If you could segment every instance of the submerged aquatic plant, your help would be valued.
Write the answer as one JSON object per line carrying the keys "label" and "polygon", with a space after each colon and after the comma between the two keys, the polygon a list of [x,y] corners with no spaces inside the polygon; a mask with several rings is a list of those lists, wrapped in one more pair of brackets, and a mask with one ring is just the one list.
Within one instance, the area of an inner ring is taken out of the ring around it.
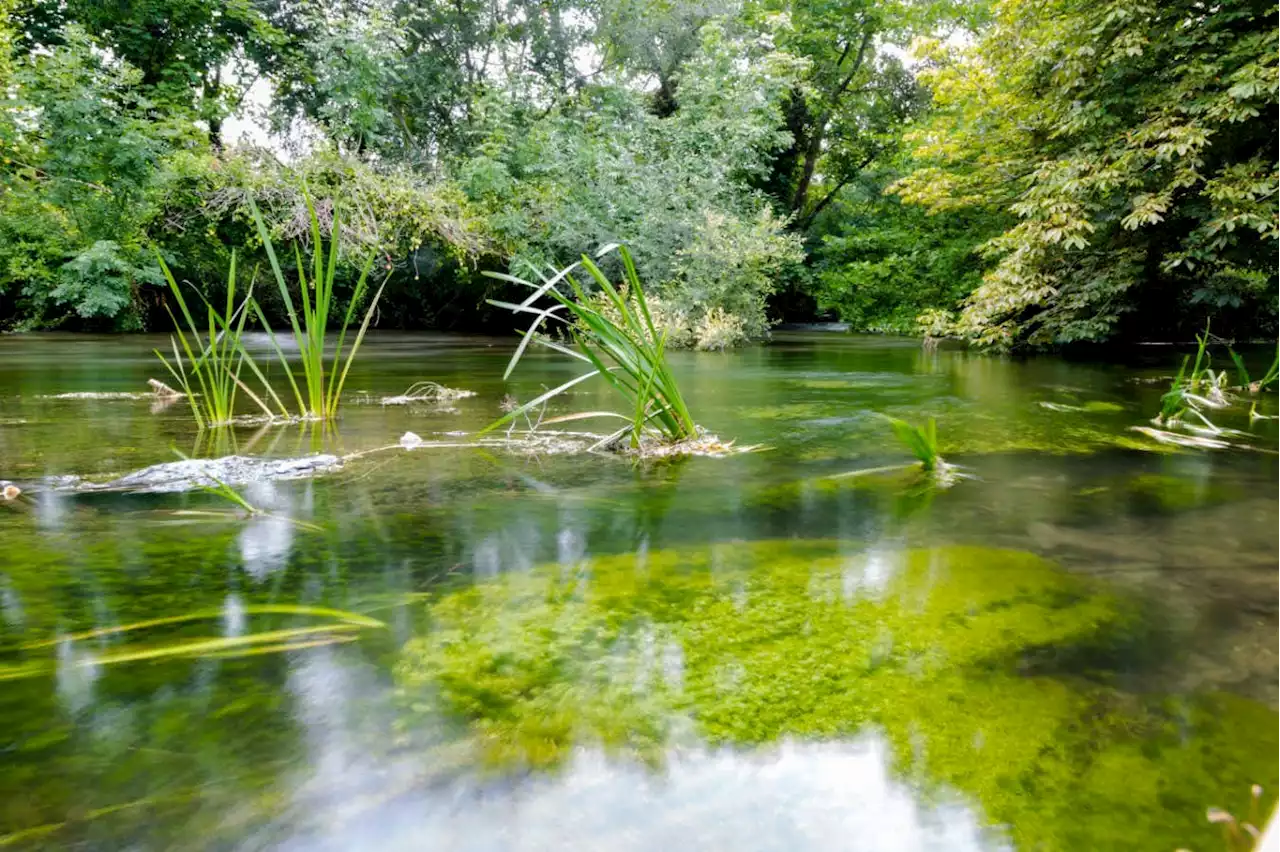
{"label": "submerged aquatic plant", "polygon": [[265,514],[263,510],[255,506],[226,483],[210,475],[210,483],[200,485],[200,489],[205,492],[222,498],[243,509],[249,516]]}
{"label": "submerged aquatic plant", "polygon": [[[242,495],[227,483],[207,471],[202,474],[206,481],[197,483],[199,490],[220,498],[239,508],[247,518],[262,517],[278,518],[305,529],[319,532],[322,528],[314,524],[267,511],[251,503]],[[192,510],[179,510],[172,513],[181,516],[226,519],[226,514],[221,512]],[[190,460],[188,456],[175,449],[174,451],[182,460]]]}
{"label": "submerged aquatic plant", "polygon": [[371,253],[362,268],[341,323],[331,361],[327,367],[325,353],[338,265],[340,220],[338,206],[334,205],[327,250],[323,238],[319,218],[310,196],[304,193],[310,225],[312,243],[310,280],[298,244],[294,245],[298,291],[296,302],[276,255],[269,231],[256,205],[250,202],[250,209],[286,311],[301,361],[303,388],[299,387],[294,370],[256,302],[254,306],[281,363],[295,398],[299,416],[308,419],[328,419],[337,415],[343,387],[352,363],[362,343],[385,285],[385,280],[373,294],[354,339],[343,357],[347,334],[359,305],[368,291],[368,278],[376,255]]}
{"label": "submerged aquatic plant", "polygon": [[[507,412],[502,418],[485,428],[482,433],[502,426],[586,380],[600,375],[625,401],[629,415],[603,411],[592,411],[552,418],[547,423],[601,417],[624,419],[629,424],[609,437],[614,440],[630,433],[632,447],[639,446],[642,435],[655,432],[667,444],[699,438],[699,433],[666,358],[667,331],[659,331],[652,318],[634,263],[625,246],[609,245],[596,254],[597,258],[616,250],[624,268],[625,286],[620,289],[612,284],[592,259],[583,254],[582,260],[537,283],[507,274],[485,272],[487,276],[529,287],[535,292],[519,304],[490,300],[490,304],[534,316],[503,375],[508,378],[532,341],[592,366],[591,370]],[[609,311],[595,309],[582,285],[570,273],[581,264],[610,305]],[[543,332],[550,321],[561,321],[576,347],[567,346],[548,338]],[[533,306],[544,295],[556,303],[546,309]],[[559,290],[561,284],[568,286],[568,294]]]}
{"label": "submerged aquatic plant", "polygon": [[[171,337],[172,361],[157,349],[155,353],[174,378],[191,408],[199,428],[222,426],[233,421],[238,390],[243,390],[268,417],[272,414],[265,401],[246,386],[240,377],[245,366],[257,375],[269,397],[274,394],[240,341],[252,302],[252,285],[238,306],[236,302],[237,283],[236,254],[232,252],[226,288],[226,304],[221,314],[201,295],[205,305],[205,327],[203,331],[188,306],[180,287],[163,259],[157,256],[161,269],[187,328],[166,303],[166,309],[174,323],[176,333]],[[157,382],[160,387],[173,392],[172,388]]]}
{"label": "submerged aquatic plant", "polygon": [[[245,615],[280,615],[326,619],[320,623],[270,629],[236,636],[208,636],[176,639],[152,644],[138,644],[104,648],[104,643],[120,637],[127,638],[146,631],[221,619],[226,615],[223,609],[199,610],[28,642],[21,646],[21,651],[38,653],[63,643],[93,640],[96,651],[83,660],[82,665],[93,666],[182,658],[236,657],[295,650],[353,640],[360,631],[385,628],[385,622],[363,614],[316,606],[284,604],[250,604],[244,608]],[[0,681],[47,675],[54,667],[54,661],[38,659],[23,664],[0,666]]]}

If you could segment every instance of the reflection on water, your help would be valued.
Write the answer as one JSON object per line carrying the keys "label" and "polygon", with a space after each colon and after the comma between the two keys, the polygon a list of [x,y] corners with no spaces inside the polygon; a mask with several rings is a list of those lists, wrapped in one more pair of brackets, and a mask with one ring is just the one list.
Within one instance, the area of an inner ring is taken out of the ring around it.
{"label": "reflection on water", "polygon": [[297,527],[294,522],[296,511],[293,499],[276,484],[269,482],[255,482],[246,487],[244,495],[249,502],[264,513],[254,515],[242,524],[238,539],[240,557],[247,573],[255,580],[260,582],[287,564]]}
{"label": "reflection on water", "polygon": [[92,705],[94,686],[101,673],[101,667],[96,663],[94,652],[63,638],[57,644],[57,665],[56,674],[57,692],[69,715],[75,716]]}
{"label": "reflection on water", "polygon": [[[425,378],[478,392],[449,411],[350,404],[335,430],[249,429],[197,437],[181,405],[152,411],[147,400],[52,400],[63,391],[136,391],[155,370],[146,338],[0,337],[0,476],[23,484],[23,498],[0,506],[0,842],[14,848],[442,848],[1211,849],[1216,837],[1202,817],[1210,804],[1242,813],[1250,783],[1277,788],[1277,459],[1271,454],[1157,452],[1128,428],[1154,410],[1160,386],[1132,381],[1168,368],[986,358],[884,339],[782,335],[771,345],[735,353],[676,356],[699,420],[722,436],[770,448],[759,453],[640,467],[612,458],[528,458],[460,450],[369,455],[320,480],[253,484],[244,495],[270,514],[240,520],[214,495],[64,494],[43,487],[46,476],[119,474],[173,458],[172,447],[292,455],[385,447],[401,434],[472,430],[492,420],[504,392],[525,398],[568,377],[557,360],[533,355],[516,383],[501,382],[510,341],[411,335],[372,338],[347,385],[376,399]],[[877,412],[918,420],[936,414],[943,453],[976,476],[944,492],[906,493],[891,483],[822,477],[905,460]],[[386,624],[282,651],[114,661],[172,644],[314,628],[292,604],[365,614]],[[574,396],[573,408],[605,408],[609,399],[597,388]],[[1274,447],[1275,422],[1252,425]]]}
{"label": "reflection on water", "polygon": [[379,808],[375,819],[344,819],[341,814],[316,814],[316,833],[284,843],[280,849],[477,850],[557,850],[581,848],[612,852],[664,849],[789,850],[810,848],[895,852],[919,850],[1010,850],[997,830],[984,827],[960,796],[943,795],[926,802],[889,773],[888,747],[880,736],[869,732],[845,743],[784,742],[762,752],[692,749],[670,756],[661,775],[615,764],[597,749],[579,749],[563,772],[553,777],[531,777],[497,788],[469,785],[415,791]]}

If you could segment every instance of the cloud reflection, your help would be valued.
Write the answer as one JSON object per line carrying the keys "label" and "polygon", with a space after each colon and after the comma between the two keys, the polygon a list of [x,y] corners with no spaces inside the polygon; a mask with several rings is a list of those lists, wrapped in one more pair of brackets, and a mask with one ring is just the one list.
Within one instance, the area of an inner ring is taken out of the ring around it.
{"label": "cloud reflection", "polygon": [[580,750],[565,771],[555,776],[538,776],[514,783],[486,784],[470,778],[445,785],[426,785],[357,818],[337,824],[324,812],[310,813],[314,832],[285,841],[282,849],[475,850],[539,850],[587,849],[623,852],[660,849],[753,850],[802,850],[807,849],[912,852],[916,850],[1005,850],[1013,847],[982,824],[958,797],[932,796],[928,804],[890,774],[891,749],[879,735],[870,734],[842,743],[784,742],[775,748],[753,751],[695,749],[672,754],[664,772],[657,774],[610,760],[597,750]]}

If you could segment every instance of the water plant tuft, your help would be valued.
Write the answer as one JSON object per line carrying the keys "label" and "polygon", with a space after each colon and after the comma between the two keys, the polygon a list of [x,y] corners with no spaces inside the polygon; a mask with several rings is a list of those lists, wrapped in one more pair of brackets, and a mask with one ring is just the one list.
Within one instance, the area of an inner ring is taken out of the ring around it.
{"label": "water plant tuft", "polygon": [[344,352],[348,331],[368,290],[368,280],[376,254],[371,252],[363,265],[340,326],[331,359],[325,359],[330,315],[334,306],[336,281],[340,250],[340,217],[337,204],[333,205],[327,249],[316,208],[309,194],[304,192],[311,237],[310,279],[297,242],[294,247],[298,284],[296,301],[276,254],[268,228],[256,204],[250,201],[251,213],[268,258],[271,270],[287,314],[301,362],[302,388],[298,383],[294,370],[257,303],[252,303],[282,365],[295,399],[299,416],[305,419],[330,419],[337,415],[342,391],[349,371],[374,315],[386,281],[374,292],[350,348]]}
{"label": "water plant tuft", "polygon": [[[1155,428],[1142,426],[1133,428],[1162,443],[1202,449],[1221,449],[1246,445],[1235,444],[1225,439],[1244,436],[1248,433],[1219,426],[1211,420],[1208,412],[1230,408],[1240,401],[1240,393],[1257,394],[1275,383],[1280,372],[1280,346],[1269,370],[1257,380],[1252,379],[1241,356],[1228,346],[1228,353],[1234,364],[1237,384],[1233,385],[1227,370],[1213,370],[1209,348],[1211,337],[1208,324],[1203,333],[1196,335],[1197,349],[1194,358],[1185,355],[1169,388],[1161,397],[1161,409],[1152,422]],[[1259,418],[1254,402],[1249,413],[1249,423],[1253,424]]]}
{"label": "water plant tuft", "polygon": [[[272,413],[266,403],[241,380],[241,372],[246,366],[258,376],[268,396],[273,394],[240,341],[252,301],[252,285],[238,306],[236,254],[232,252],[226,287],[226,304],[221,314],[201,295],[205,308],[205,326],[203,331],[188,306],[181,289],[162,257],[156,257],[182,318],[181,322],[167,303],[166,309],[174,323],[175,331],[170,340],[172,351],[171,359],[158,350],[153,350],[173,377],[187,400],[199,428],[229,425],[234,420],[237,392],[243,390],[269,418]],[[157,395],[162,387],[172,393],[174,389],[153,380]]]}
{"label": "water plant tuft", "polygon": [[922,469],[927,472],[934,472],[945,465],[938,453],[936,418],[930,417],[923,427],[918,427],[900,419],[885,415],[899,441],[909,449],[919,462]]}
{"label": "water plant tuft", "polygon": [[[627,247],[614,244],[601,249],[596,258],[616,251],[624,272],[624,286],[616,287],[588,255],[538,283],[511,275],[486,271],[487,276],[529,287],[534,292],[519,304],[490,300],[490,304],[534,317],[506,368],[504,378],[508,378],[532,342],[588,364],[592,369],[507,412],[504,416],[481,431],[495,430],[590,378],[601,376],[623,399],[629,414],[606,411],[592,411],[557,417],[547,423],[594,418],[618,418],[628,423],[609,437],[616,440],[629,434],[632,448],[638,447],[644,435],[655,435],[668,444],[697,439],[700,435],[666,359],[667,331],[659,331],[652,318],[634,263]],[[608,311],[596,308],[582,285],[570,274],[579,266],[585,269],[610,307]],[[576,346],[567,346],[546,336],[547,326],[556,321]],[[534,305],[544,296],[555,303],[545,309]]]}
{"label": "water plant tuft", "polygon": [[1253,394],[1258,393],[1277,383],[1280,378],[1280,343],[1278,343],[1276,354],[1269,368],[1265,374],[1257,379],[1252,379],[1241,356],[1228,346],[1228,352],[1237,370],[1238,388]]}

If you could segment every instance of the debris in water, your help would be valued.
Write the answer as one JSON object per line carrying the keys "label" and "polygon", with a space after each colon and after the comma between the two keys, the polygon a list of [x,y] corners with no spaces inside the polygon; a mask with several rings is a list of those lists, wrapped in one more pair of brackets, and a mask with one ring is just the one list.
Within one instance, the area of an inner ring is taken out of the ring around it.
{"label": "debris in water", "polygon": [[469,390],[450,388],[435,382],[423,381],[412,385],[402,394],[396,396],[384,397],[380,400],[382,405],[405,405],[428,402],[448,402],[475,396],[475,392]]}
{"label": "debris in water", "polygon": [[20,488],[14,483],[0,479],[0,498],[6,501],[10,501],[15,499],[22,493]]}
{"label": "debris in water", "polygon": [[156,394],[141,392],[69,392],[60,394],[46,395],[41,395],[36,398],[66,400],[120,400],[153,398]]}
{"label": "debris in water", "polygon": [[1059,412],[1072,412],[1103,413],[1123,411],[1124,407],[1117,403],[1098,400],[1093,400],[1080,405],[1075,405],[1045,401],[1040,401],[1038,405],[1049,410]]}
{"label": "debris in water", "polygon": [[424,443],[423,439],[418,435],[410,431],[404,433],[401,437],[399,441],[400,446],[407,450],[412,450],[421,447]]}
{"label": "debris in water", "polygon": [[167,399],[170,398],[177,398],[183,396],[179,392],[161,381],[151,378],[146,382],[152,389],[156,397]]}
{"label": "debris in water", "polygon": [[624,454],[643,459],[659,459],[691,455],[704,456],[721,456],[754,451],[759,446],[737,446],[734,441],[725,442],[697,426],[697,434],[692,437],[672,443],[645,436],[640,442],[638,447],[632,447],[627,439],[623,439],[620,446],[615,445],[616,449]]}
{"label": "debris in water", "polygon": [[1224,449],[1231,446],[1229,442],[1201,436],[1187,435],[1141,426],[1135,426],[1130,428],[1162,443],[1177,446],[1201,449]]}

